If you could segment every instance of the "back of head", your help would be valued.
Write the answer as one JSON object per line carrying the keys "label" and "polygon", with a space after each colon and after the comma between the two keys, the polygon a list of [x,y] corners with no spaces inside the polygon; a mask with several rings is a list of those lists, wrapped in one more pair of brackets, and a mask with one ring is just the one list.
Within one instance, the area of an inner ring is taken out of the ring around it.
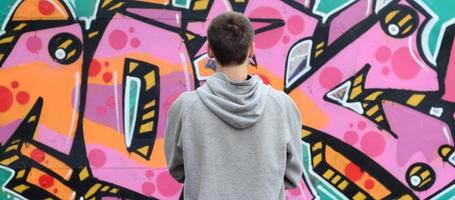
{"label": "back of head", "polygon": [[223,66],[236,66],[244,63],[248,55],[249,49],[251,48],[254,37],[254,31],[249,20],[243,14],[235,12],[226,12],[214,18],[210,24],[207,33],[208,37],[209,47],[212,51],[217,62]]}

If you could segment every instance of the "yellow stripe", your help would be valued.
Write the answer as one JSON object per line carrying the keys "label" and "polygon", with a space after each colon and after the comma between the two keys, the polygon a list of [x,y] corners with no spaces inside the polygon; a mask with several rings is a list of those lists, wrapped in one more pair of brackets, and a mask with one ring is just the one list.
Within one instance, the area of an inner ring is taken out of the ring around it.
{"label": "yellow stripe", "polygon": [[147,109],[155,105],[155,100],[153,100],[151,101],[145,105],[144,104],[144,109]]}
{"label": "yellow stripe", "polygon": [[18,144],[14,145],[12,145],[8,147],[5,151],[6,152],[12,151],[13,150],[17,150],[18,148]]}
{"label": "yellow stripe", "polygon": [[84,197],[87,199],[89,197],[96,193],[102,185],[98,183],[97,183],[91,187],[85,195]]}
{"label": "yellow stripe", "polygon": [[348,182],[345,180],[343,180],[338,186],[339,189],[343,190],[348,186]]}
{"label": "yellow stripe", "polygon": [[386,18],[385,23],[387,23],[394,17],[399,13],[399,10],[395,10],[387,14]]}
{"label": "yellow stripe", "polygon": [[13,36],[8,36],[10,37],[6,37],[0,40],[0,44],[4,44],[9,43],[13,41],[15,37]]}
{"label": "yellow stripe", "polygon": [[65,49],[74,42],[70,39],[69,39],[67,40],[60,45],[59,46],[60,48],[64,48]]}
{"label": "yellow stripe", "polygon": [[406,34],[407,33],[412,29],[413,25],[409,25],[408,27],[403,30],[402,34]]}
{"label": "yellow stripe", "polygon": [[402,19],[399,21],[398,25],[401,27],[407,22],[412,19],[412,16],[409,14],[407,15]]}
{"label": "yellow stripe", "polygon": [[118,3],[110,8],[109,7],[108,11],[112,11],[113,10],[121,7],[124,3],[125,2],[120,2]]}
{"label": "yellow stripe", "polygon": [[409,105],[414,106],[414,107],[419,105],[421,102],[425,97],[425,95],[423,94],[413,94],[407,101],[406,103]]}
{"label": "yellow stripe", "polygon": [[366,197],[362,192],[358,192],[354,197],[353,195],[353,200],[361,200],[366,199]]}
{"label": "yellow stripe", "polygon": [[36,119],[36,115],[31,116],[28,120],[28,123],[34,122]]}
{"label": "yellow stripe", "polygon": [[87,168],[88,167],[84,167],[79,174],[79,178],[81,182],[82,181],[86,179],[89,175]]}
{"label": "yellow stripe", "polygon": [[379,116],[375,118],[376,123],[377,122],[379,122],[383,121],[383,117],[381,116]]}
{"label": "yellow stripe", "polygon": [[26,23],[21,23],[12,30],[17,31],[22,29],[28,24]]}
{"label": "yellow stripe", "polygon": [[322,158],[322,156],[320,152],[318,155],[317,153],[317,155],[313,157],[312,162],[313,160],[313,167],[315,167],[321,162]]}
{"label": "yellow stripe", "polygon": [[99,31],[95,31],[90,33],[89,34],[89,38],[91,38],[97,35],[98,35]]}
{"label": "yellow stripe", "polygon": [[207,0],[198,0],[200,1],[196,1],[194,5],[193,10],[203,10],[207,9],[209,1]]}
{"label": "yellow stripe", "polygon": [[377,91],[373,93],[366,97],[365,100],[372,101],[376,100],[376,98],[384,92],[381,91]]}
{"label": "yellow stripe", "polygon": [[421,169],[421,166],[417,166],[413,168],[410,173],[411,176],[415,174],[417,171]]}
{"label": "yellow stripe", "polygon": [[334,171],[333,171],[330,169],[328,169],[322,176],[327,180],[328,180],[335,174]]}
{"label": "yellow stripe", "polygon": [[25,173],[25,172],[24,168],[23,170],[18,171],[16,177],[16,179],[19,179],[23,177]]}
{"label": "yellow stripe", "polygon": [[153,110],[147,113],[148,114],[143,115],[142,120],[146,120],[151,118],[155,116],[155,110]]}
{"label": "yellow stripe", "polygon": [[7,158],[1,161],[0,164],[8,166],[6,165],[8,165],[19,159],[20,158],[16,155],[13,156],[8,158]]}
{"label": "yellow stripe", "polygon": [[108,5],[108,4],[112,2],[112,0],[104,0],[103,5],[102,3],[102,8],[103,8]]}
{"label": "yellow stripe", "polygon": [[364,75],[362,74],[360,75],[359,76],[355,78],[354,82],[354,86],[356,86],[360,84],[361,82],[362,84],[363,78]]}
{"label": "yellow stripe", "polygon": [[19,193],[22,193],[29,188],[29,186],[22,184],[20,185],[19,185],[13,188],[13,190]]}
{"label": "yellow stripe", "polygon": [[350,95],[350,99],[354,99],[356,97],[363,92],[362,91],[361,85],[358,86],[353,88]]}
{"label": "yellow stripe", "polygon": [[148,132],[153,130],[154,121],[151,121],[147,123],[141,125],[140,130],[139,132],[142,133]]}
{"label": "yellow stripe", "polygon": [[148,90],[152,88],[152,87],[156,85],[155,79],[156,75],[154,70],[148,73],[149,74],[144,75],[144,78],[146,82],[146,90]]}
{"label": "yellow stripe", "polygon": [[323,41],[319,43],[316,48],[318,49],[324,47],[325,42]]}
{"label": "yellow stripe", "polygon": [[377,105],[374,106],[365,113],[369,116],[370,116],[377,112],[379,110],[379,106]]}
{"label": "yellow stripe", "polygon": [[312,151],[315,151],[322,148],[322,142],[317,142],[314,146],[313,144]]}
{"label": "yellow stripe", "polygon": [[423,179],[427,178],[430,174],[428,170],[426,170],[420,174],[420,177]]}
{"label": "yellow stripe", "polygon": [[335,185],[341,178],[341,176],[337,175],[331,180],[331,183]]}
{"label": "yellow stripe", "polygon": [[106,185],[107,186],[104,186],[101,190],[102,192],[106,192],[110,187]]}

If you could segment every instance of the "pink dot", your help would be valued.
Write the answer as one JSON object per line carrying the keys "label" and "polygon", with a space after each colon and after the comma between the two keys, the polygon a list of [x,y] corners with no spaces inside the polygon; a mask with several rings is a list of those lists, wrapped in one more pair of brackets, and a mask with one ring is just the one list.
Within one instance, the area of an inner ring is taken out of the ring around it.
{"label": "pink dot", "polygon": [[24,91],[21,91],[17,93],[16,98],[17,102],[22,105],[24,105],[28,103],[30,98],[30,97],[29,93]]}
{"label": "pink dot", "polygon": [[[272,47],[278,43],[278,42],[282,37],[284,30],[283,26],[277,28],[260,33],[258,33],[255,37],[255,46],[260,49],[266,49]],[[266,16],[270,16],[274,18],[282,19],[281,13],[274,8],[265,6],[263,7],[259,7],[255,9],[250,13],[249,18],[263,18]]]}
{"label": "pink dot", "polygon": [[0,86],[0,112],[6,112],[12,106],[13,102],[13,95],[11,91],[6,87],[2,86]]}
{"label": "pink dot", "polygon": [[103,75],[103,80],[105,83],[109,83],[111,81],[113,77],[112,73],[108,72],[105,72]]}
{"label": "pink dot", "polygon": [[15,81],[11,82],[11,86],[14,90],[15,89],[19,87],[19,82],[18,81]]}
{"label": "pink dot", "polygon": [[328,68],[324,68],[320,74],[319,79],[319,81],[322,87],[326,89],[331,89],[340,83],[342,79],[342,74],[340,70],[334,67],[326,67]]}
{"label": "pink dot", "polygon": [[178,193],[181,187],[181,185],[172,178],[167,171],[164,171],[160,173],[157,178],[157,188],[161,195],[168,197],[175,195]]}
{"label": "pink dot", "polygon": [[130,33],[133,33],[135,31],[134,27],[129,27],[129,29],[128,29]]}
{"label": "pink dot", "polygon": [[365,129],[367,124],[366,123],[365,121],[360,121],[359,123],[358,121],[357,127],[361,130]]}
{"label": "pink dot", "polygon": [[40,38],[36,36],[32,36],[28,38],[27,37],[26,44],[26,48],[32,53],[38,53],[42,48],[42,42]]}
{"label": "pink dot", "polygon": [[52,15],[50,14],[54,13],[55,9],[54,5],[47,0],[41,0],[38,4],[38,8],[40,13],[47,16],[48,15]]}
{"label": "pink dot", "polygon": [[155,174],[154,173],[152,170],[148,170],[145,172],[145,176],[150,178],[151,177]]}
{"label": "pink dot", "polygon": [[386,66],[385,65],[382,69],[382,74],[384,75],[388,75],[390,73],[390,69]]}
{"label": "pink dot", "polygon": [[118,29],[114,30],[113,30],[109,36],[109,44],[110,44],[112,48],[119,50],[123,48],[124,48],[127,43],[128,38],[127,34],[123,31]]}
{"label": "pink dot", "polygon": [[364,187],[369,190],[373,189],[375,184],[373,180],[369,179],[367,179],[364,183]]}
{"label": "pink dot", "polygon": [[130,41],[130,45],[134,48],[140,47],[139,46],[141,43],[139,39],[138,38],[134,38]]}
{"label": "pink dot", "polygon": [[383,136],[379,133],[375,131],[370,131],[366,133],[365,133],[362,138],[360,144],[362,151],[368,155],[372,157],[376,157],[383,153],[385,149],[385,140]]}
{"label": "pink dot", "polygon": [[345,167],[344,171],[347,178],[354,182],[360,180],[364,174],[364,171],[357,165],[353,163],[350,163]]}
{"label": "pink dot", "polygon": [[343,140],[347,143],[351,145],[355,145],[353,144],[357,143],[358,139],[358,134],[356,132],[352,131],[347,131],[344,135]]}
{"label": "pink dot", "polygon": [[384,63],[385,62],[389,60],[392,53],[390,48],[386,46],[380,46],[380,47],[376,49],[376,57],[377,61]]}
{"label": "pink dot", "polygon": [[420,68],[417,63],[413,60],[409,52],[409,51],[408,47],[402,47],[395,51],[395,52],[392,57],[392,69],[395,74],[401,79],[405,79],[406,80],[414,78],[419,73],[420,69]]}
{"label": "pink dot", "polygon": [[110,96],[106,101],[106,106],[110,108],[115,108],[115,98],[114,96]]}
{"label": "pink dot", "polygon": [[95,168],[99,168],[103,166],[106,162],[106,156],[105,152],[99,149],[94,149],[89,152],[88,157],[89,160],[92,167],[93,166]]}
{"label": "pink dot", "polygon": [[147,196],[152,196],[155,191],[155,185],[153,183],[149,182],[144,182],[142,185],[142,190],[143,194],[145,194]]}
{"label": "pink dot", "polygon": [[290,17],[289,16],[287,23],[287,27],[290,33],[294,35],[296,35],[302,33],[304,29],[304,22],[303,18],[299,15],[294,15]]}
{"label": "pink dot", "polygon": [[107,109],[103,106],[101,106],[97,108],[97,111],[96,111],[98,115],[102,115],[101,116],[106,114],[107,113]]}
{"label": "pink dot", "polygon": [[94,59],[93,59],[89,67],[89,72],[88,76],[90,77],[94,77],[98,75],[101,70],[101,65],[98,60]]}

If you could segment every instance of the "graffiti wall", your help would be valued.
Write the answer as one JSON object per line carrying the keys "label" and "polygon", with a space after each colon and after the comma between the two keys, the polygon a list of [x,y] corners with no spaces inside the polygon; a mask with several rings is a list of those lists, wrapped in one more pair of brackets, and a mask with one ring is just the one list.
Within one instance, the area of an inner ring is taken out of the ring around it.
{"label": "graffiti wall", "polygon": [[448,0],[194,0],[1,0],[0,8],[0,199],[179,199],[182,188],[167,172],[163,146],[163,137],[168,108],[181,92],[197,89],[213,73],[206,52],[207,43],[206,30],[211,19],[219,13],[231,10],[244,13],[251,21],[255,29],[256,55],[250,60],[249,73],[257,74],[268,84],[289,94],[297,103],[303,115],[302,140],[305,167],[300,187],[287,192],[287,199],[447,199],[455,197],[455,11],[455,4]]}

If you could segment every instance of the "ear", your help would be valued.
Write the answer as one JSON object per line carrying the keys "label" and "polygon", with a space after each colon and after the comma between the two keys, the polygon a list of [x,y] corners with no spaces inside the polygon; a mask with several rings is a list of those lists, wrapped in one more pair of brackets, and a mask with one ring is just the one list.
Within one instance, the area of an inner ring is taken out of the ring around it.
{"label": "ear", "polygon": [[248,54],[248,58],[252,58],[254,56],[255,42],[252,42],[252,44],[249,49]]}
{"label": "ear", "polygon": [[215,57],[213,52],[210,46],[210,44],[208,44],[207,47],[207,54],[209,58],[214,58]]}

